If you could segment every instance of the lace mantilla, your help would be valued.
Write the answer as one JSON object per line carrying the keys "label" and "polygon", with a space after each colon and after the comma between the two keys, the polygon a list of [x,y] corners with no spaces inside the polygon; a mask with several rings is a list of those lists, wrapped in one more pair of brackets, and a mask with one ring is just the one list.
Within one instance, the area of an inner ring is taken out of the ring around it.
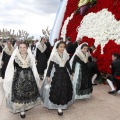
{"label": "lace mantilla", "polygon": [[6,46],[4,49],[4,50],[8,55],[12,55],[12,54],[14,50],[14,49],[11,45],[11,49],[10,49]]}
{"label": "lace mantilla", "polygon": [[85,63],[87,63],[88,59],[88,51],[85,56],[82,51],[80,51],[75,54]]}
{"label": "lace mantilla", "polygon": [[42,42],[40,42],[37,47],[42,53],[47,49],[45,48],[47,48],[45,44],[44,45],[43,47],[41,43]]}
{"label": "lace mantilla", "polygon": [[26,59],[23,59],[19,52],[18,52],[15,57],[15,62],[18,63],[19,66],[23,68],[27,68],[31,66],[31,61],[29,55],[27,55]]}
{"label": "lace mantilla", "polygon": [[58,64],[59,64],[60,67],[64,67],[66,63],[69,59],[69,55],[66,53],[63,54],[63,58],[60,57],[58,53],[58,52],[54,54],[51,60],[52,61]]}

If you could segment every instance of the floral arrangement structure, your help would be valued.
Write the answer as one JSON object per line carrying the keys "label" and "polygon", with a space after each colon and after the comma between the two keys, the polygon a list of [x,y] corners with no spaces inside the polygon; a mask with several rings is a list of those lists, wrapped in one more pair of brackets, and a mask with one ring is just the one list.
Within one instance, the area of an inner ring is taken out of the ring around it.
{"label": "floral arrangement structure", "polygon": [[[63,0],[61,4],[62,7],[64,4],[64,9],[61,7],[62,10],[64,15],[62,20],[58,22],[61,24],[60,29],[58,29],[59,33],[59,35],[65,39],[65,36],[67,36],[71,37],[72,41],[73,42],[77,40],[77,38],[81,38],[83,42],[88,42],[89,46],[93,45],[93,43],[96,47],[96,50],[94,51],[93,56],[97,58],[97,62],[100,72],[106,73],[110,75],[111,71],[110,65],[112,60],[111,59],[111,55],[114,53],[120,53],[120,0]],[[55,32],[55,27],[53,29]],[[56,15],[59,17],[60,13],[59,15]]]}

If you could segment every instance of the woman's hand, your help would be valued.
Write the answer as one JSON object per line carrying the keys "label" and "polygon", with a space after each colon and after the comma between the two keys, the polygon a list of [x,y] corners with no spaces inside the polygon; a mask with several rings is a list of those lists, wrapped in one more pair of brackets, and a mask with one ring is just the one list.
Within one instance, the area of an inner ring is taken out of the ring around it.
{"label": "woman's hand", "polygon": [[51,82],[51,80],[49,76],[47,79],[47,83],[50,84]]}
{"label": "woman's hand", "polygon": [[2,60],[1,62],[1,66],[3,66],[4,62]]}
{"label": "woman's hand", "polygon": [[71,75],[72,77],[71,81],[72,80],[74,79],[74,73]]}
{"label": "woman's hand", "polygon": [[70,79],[73,80],[73,75],[70,75]]}

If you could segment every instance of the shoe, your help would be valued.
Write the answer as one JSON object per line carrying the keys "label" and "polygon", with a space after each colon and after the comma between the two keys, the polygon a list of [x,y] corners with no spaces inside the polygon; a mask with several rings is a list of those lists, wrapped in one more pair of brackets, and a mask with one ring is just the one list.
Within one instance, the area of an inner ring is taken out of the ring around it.
{"label": "shoe", "polygon": [[94,83],[92,85],[94,86],[98,84]]}
{"label": "shoe", "polygon": [[20,112],[20,117],[24,119],[26,116],[26,114],[21,114]]}
{"label": "shoe", "polygon": [[116,93],[119,94],[120,94],[120,90],[116,90]]}
{"label": "shoe", "polygon": [[115,94],[116,92],[116,90],[112,90],[114,91],[110,91],[107,93],[111,94]]}
{"label": "shoe", "polygon": [[58,114],[59,116],[63,116],[63,112],[60,108],[60,110],[58,110]]}

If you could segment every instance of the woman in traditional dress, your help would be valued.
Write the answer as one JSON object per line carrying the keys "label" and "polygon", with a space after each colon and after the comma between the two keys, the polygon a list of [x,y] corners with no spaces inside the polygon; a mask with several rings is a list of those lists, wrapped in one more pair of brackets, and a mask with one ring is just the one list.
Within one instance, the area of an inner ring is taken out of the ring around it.
{"label": "woman in traditional dress", "polygon": [[70,66],[71,65],[74,76],[73,77],[73,85],[74,89],[75,99],[81,99],[90,98],[90,96],[92,92],[92,85],[90,73],[88,67],[88,54],[87,49],[88,51],[88,47],[87,43],[84,43],[79,46],[78,47],[75,53],[70,62]]}
{"label": "woman in traditional dress", "polygon": [[48,67],[46,71],[44,76],[44,80],[42,85],[41,92],[40,91],[41,98],[44,104],[44,107],[47,107],[49,109],[57,109],[58,111],[58,115],[63,115],[62,109],[66,109],[67,107],[73,103],[73,89],[71,80],[72,78],[72,72],[69,63],[69,54],[66,52],[65,47],[65,43],[61,41],[57,41],[59,42],[56,42],[52,52],[50,58],[48,62]]}
{"label": "woman in traditional dress", "polygon": [[8,40],[7,44],[3,50],[2,56],[2,60],[1,65],[2,65],[1,74],[3,80],[4,78],[6,69],[10,58],[14,50],[14,48],[12,46],[11,42],[9,41]]}
{"label": "woman in traditional dress", "polygon": [[37,69],[41,79],[43,79],[44,70],[47,68],[47,61],[46,48],[47,48],[45,44],[45,39],[46,38],[42,37],[40,42],[37,44],[36,57],[37,65]]}
{"label": "woman in traditional dress", "polygon": [[25,111],[30,109],[34,107],[39,104],[40,104],[40,97],[39,90],[40,85],[39,83],[40,79],[36,69],[35,60],[32,54],[30,49],[28,48],[27,47],[26,43],[20,43],[19,48],[16,48],[10,60],[6,70],[5,77],[3,85],[5,91],[5,95],[7,100],[7,106],[10,110],[11,112],[16,113],[20,112],[20,116],[23,118],[25,118]]}

